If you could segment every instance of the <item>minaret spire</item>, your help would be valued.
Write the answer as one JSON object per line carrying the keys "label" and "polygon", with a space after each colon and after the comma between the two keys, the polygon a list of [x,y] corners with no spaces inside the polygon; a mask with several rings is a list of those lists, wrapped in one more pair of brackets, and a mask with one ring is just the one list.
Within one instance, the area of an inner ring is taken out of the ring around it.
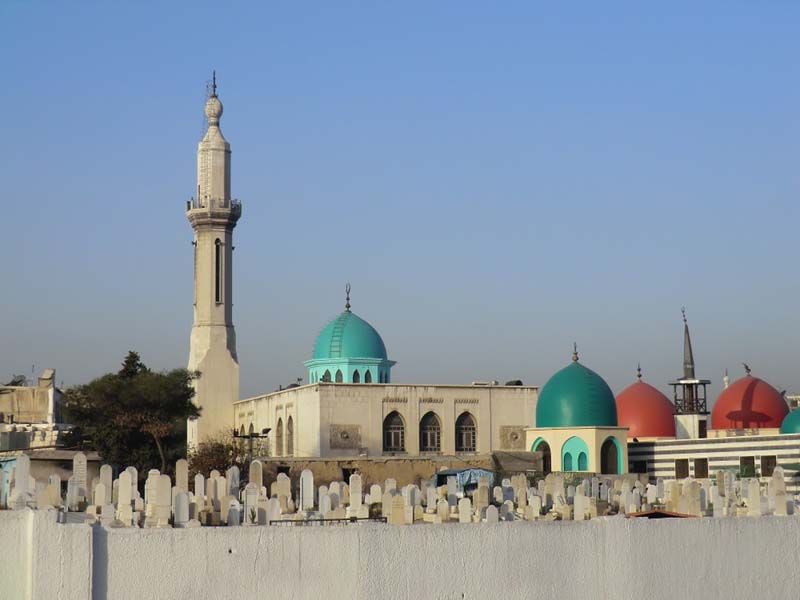
{"label": "minaret spire", "polygon": [[217,97],[216,88],[216,79],[215,70],[212,70],[212,85],[211,90],[212,88],[211,95],[213,97]]}
{"label": "minaret spire", "polygon": [[572,361],[577,363],[579,359],[578,355],[577,344],[575,341],[573,344],[573,348]]}
{"label": "minaret spire", "polygon": [[642,377],[642,371],[640,363],[637,363],[637,380],[641,381]]}
{"label": "minaret spire", "polygon": [[350,283],[346,283],[346,299],[345,310],[346,312],[350,312],[351,307],[350,300],[350,292],[351,288]]}
{"label": "minaret spire", "polygon": [[683,379],[695,379],[695,367],[691,342],[687,319],[686,318],[685,307],[681,308],[684,325],[684,362],[683,366],[684,372]]}

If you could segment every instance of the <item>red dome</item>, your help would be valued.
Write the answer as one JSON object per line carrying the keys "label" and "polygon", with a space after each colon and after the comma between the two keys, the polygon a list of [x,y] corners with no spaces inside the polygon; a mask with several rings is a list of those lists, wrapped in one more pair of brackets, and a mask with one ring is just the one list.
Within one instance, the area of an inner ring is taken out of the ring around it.
{"label": "red dome", "polygon": [[733,383],[721,393],[713,407],[711,417],[713,429],[779,428],[784,418],[789,412],[788,407],[780,393],[774,388],[763,380],[748,375]]}
{"label": "red dome", "polygon": [[653,437],[676,437],[676,433],[674,417],[674,406],[665,395],[651,385],[639,380],[620,393],[616,399],[618,421],[620,427],[629,427],[628,438]]}

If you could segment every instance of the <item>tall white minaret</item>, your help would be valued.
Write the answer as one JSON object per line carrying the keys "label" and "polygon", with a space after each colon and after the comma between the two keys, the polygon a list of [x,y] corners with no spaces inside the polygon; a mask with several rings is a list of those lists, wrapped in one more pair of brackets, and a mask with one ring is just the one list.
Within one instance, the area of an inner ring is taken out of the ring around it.
{"label": "tall white minaret", "polygon": [[197,197],[188,201],[186,215],[194,231],[194,318],[190,342],[189,370],[200,372],[194,384],[196,392],[194,401],[202,410],[200,418],[188,421],[187,440],[190,447],[221,432],[229,436],[233,426],[233,403],[239,399],[239,367],[237,358],[235,333],[232,318],[232,232],[241,214],[241,204],[230,196],[230,146],[223,136],[218,124],[224,110],[216,92],[216,82],[214,73],[210,95],[205,106],[208,129],[198,148]]}

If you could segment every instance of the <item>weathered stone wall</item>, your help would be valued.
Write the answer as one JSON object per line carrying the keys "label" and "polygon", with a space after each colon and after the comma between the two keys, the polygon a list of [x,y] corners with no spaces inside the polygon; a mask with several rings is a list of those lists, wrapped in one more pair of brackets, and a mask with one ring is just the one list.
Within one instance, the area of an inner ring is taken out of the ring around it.
{"label": "weathered stone wall", "polygon": [[250,527],[146,530],[93,528],[85,525],[55,525],[52,513],[0,512],[0,545],[5,553],[0,565],[2,598],[110,599],[236,598],[275,597],[286,599],[318,598],[557,598],[561,600],[597,598],[665,600],[703,598],[795,600],[800,588],[800,571],[792,566],[800,551],[800,517],[647,520],[616,518],[587,522],[503,523],[492,525],[422,525],[399,527],[377,524],[331,527]]}
{"label": "weathered stone wall", "polygon": [[415,483],[419,484],[422,479],[429,479],[436,472],[444,468],[480,468],[490,470],[495,468],[492,456],[475,456],[469,458],[463,457],[399,458],[375,458],[331,460],[333,459],[288,458],[278,459],[263,458],[264,481],[274,481],[280,469],[289,469],[288,474],[292,482],[292,490],[298,489],[300,475],[303,469],[311,469],[316,485],[327,484],[333,481],[347,481],[343,469],[361,474],[363,485],[367,487],[373,484],[383,485],[387,478],[394,478],[399,486]]}

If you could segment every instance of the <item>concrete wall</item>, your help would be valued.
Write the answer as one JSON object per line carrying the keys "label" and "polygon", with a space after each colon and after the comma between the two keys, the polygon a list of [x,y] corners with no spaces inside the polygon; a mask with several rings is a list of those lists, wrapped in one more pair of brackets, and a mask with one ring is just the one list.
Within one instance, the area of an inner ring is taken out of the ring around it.
{"label": "concrete wall", "polygon": [[[1,582],[12,584],[2,598],[118,599],[227,598],[278,597],[286,599],[303,598],[540,598],[576,599],[595,598],[670,600],[677,598],[796,599],[800,588],[800,572],[794,565],[800,550],[800,517],[778,517],[647,521],[617,518],[588,522],[516,523],[395,527],[376,524],[320,528],[261,527],[148,530],[103,529],[80,525],[55,526],[51,515],[0,512]],[[85,574],[93,572],[89,591]]]}
{"label": "concrete wall", "polygon": [[29,509],[21,511],[0,511],[0,548],[2,552],[0,563],[0,596],[5,600],[14,600],[91,598],[92,589],[93,555],[92,530],[89,526],[67,526],[56,524],[56,511],[34,511]]}

